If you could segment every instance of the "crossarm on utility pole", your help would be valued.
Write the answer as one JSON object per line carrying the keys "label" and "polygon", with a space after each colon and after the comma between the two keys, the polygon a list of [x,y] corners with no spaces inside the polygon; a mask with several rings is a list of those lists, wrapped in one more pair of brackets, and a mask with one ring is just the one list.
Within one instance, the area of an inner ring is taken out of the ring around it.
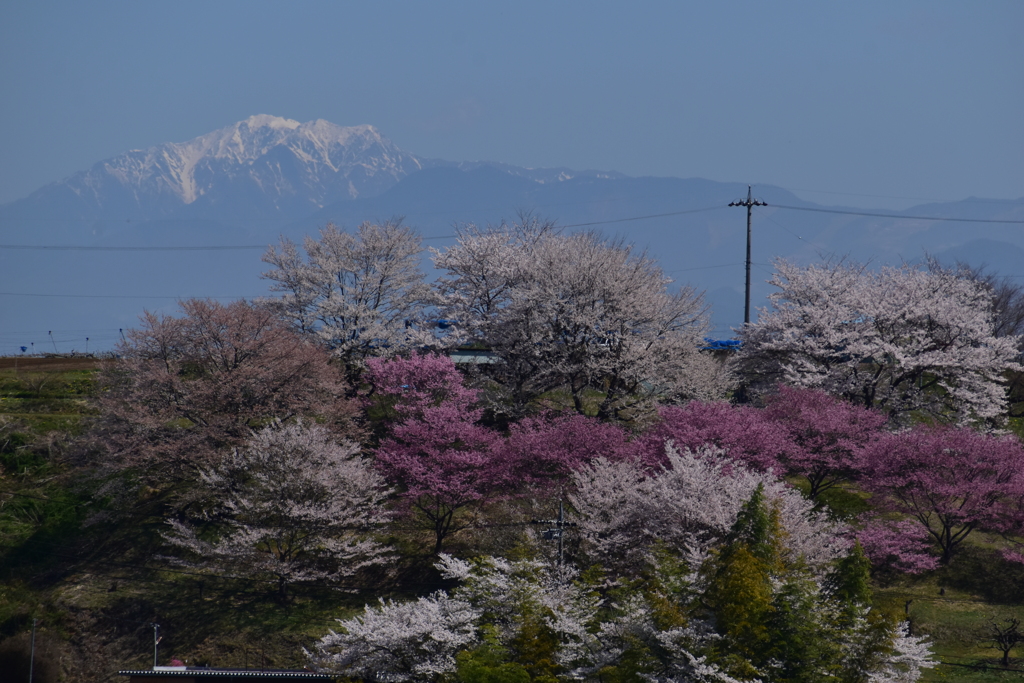
{"label": "crossarm on utility pole", "polygon": [[529,523],[547,525],[555,527],[547,529],[544,533],[545,540],[558,540],[558,563],[560,566],[563,562],[563,533],[565,528],[574,527],[578,526],[578,523],[565,521],[563,501],[559,500],[559,515],[557,519],[553,520],[542,520],[534,519]]}

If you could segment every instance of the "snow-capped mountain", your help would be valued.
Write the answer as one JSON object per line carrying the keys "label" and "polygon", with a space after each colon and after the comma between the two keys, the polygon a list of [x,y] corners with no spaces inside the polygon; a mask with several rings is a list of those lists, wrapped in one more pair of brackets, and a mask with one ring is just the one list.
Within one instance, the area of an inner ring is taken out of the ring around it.
{"label": "snow-capped mountain", "polygon": [[[420,158],[398,148],[371,126],[343,127],[321,120],[304,123],[272,116],[255,116],[189,141],[127,152],[33,192],[29,197],[0,206],[0,247],[0,283],[0,354],[69,330],[94,344],[105,333],[107,348],[120,337],[118,329],[133,327],[142,307],[173,312],[175,297],[253,298],[268,294],[259,251],[284,237],[299,241],[331,222],[349,230],[364,222],[402,217],[437,249],[452,242],[453,224],[492,225],[526,211],[570,229],[596,229],[634,243],[658,259],[670,276],[707,290],[717,335],[728,336],[743,316],[745,216],[726,205],[746,195],[747,184],[676,178],[628,177],[612,172],[549,168],[524,168],[496,162],[459,162]],[[946,260],[966,259],[1002,274],[1017,275],[1024,255],[1024,236],[1015,222],[964,223],[964,219],[1010,221],[1024,220],[1024,200],[968,200],[915,207],[904,212],[826,212],[781,188],[759,183],[755,192],[766,204],[755,216],[753,255],[758,269],[752,298],[760,305],[768,292],[769,260],[777,255],[804,264],[834,253],[873,263],[897,263],[931,254]],[[947,217],[935,222],[913,216]]]}
{"label": "snow-capped mountain", "polygon": [[258,115],[183,143],[166,143],[142,150],[133,150],[97,163],[90,169],[39,189],[22,202],[84,220],[124,218],[137,219],[238,216],[240,210],[253,215],[277,214],[282,217],[298,217],[340,200],[379,195],[409,174],[423,168],[420,159],[401,150],[370,125],[342,127],[320,119],[304,123],[276,116]]}

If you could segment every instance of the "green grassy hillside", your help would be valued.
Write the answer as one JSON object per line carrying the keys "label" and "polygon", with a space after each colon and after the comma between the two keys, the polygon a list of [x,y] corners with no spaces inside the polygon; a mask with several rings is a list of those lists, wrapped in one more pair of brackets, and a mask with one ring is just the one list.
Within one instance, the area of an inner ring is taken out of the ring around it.
{"label": "green grassy hillside", "polygon": [[[154,624],[160,624],[159,662],[175,657],[196,665],[301,668],[306,662],[303,650],[332,627],[334,618],[349,616],[379,596],[413,596],[441,586],[431,566],[430,539],[401,529],[392,540],[403,553],[396,569],[384,575],[363,574],[341,586],[323,583],[296,587],[288,601],[279,600],[272,585],[222,577],[210,571],[183,568],[160,556],[168,551],[161,538],[167,508],[181,489],[127,486],[120,476],[91,467],[85,435],[96,416],[88,400],[96,390],[96,359],[0,359],[0,671],[26,671],[30,629],[37,623],[37,648],[47,662],[36,667],[36,681],[115,681],[119,670],[152,666]],[[1014,652],[1010,670],[1004,670],[989,638],[990,622],[1024,616],[1024,567],[1005,562],[978,533],[949,567],[921,576],[875,576],[877,607],[908,614],[915,634],[928,634],[943,665],[925,674],[927,681],[1024,681],[1024,646]],[[451,551],[467,555],[514,546],[515,529],[479,530],[459,536]],[[828,498],[837,512],[851,513],[865,506],[862,497],[849,492]]]}

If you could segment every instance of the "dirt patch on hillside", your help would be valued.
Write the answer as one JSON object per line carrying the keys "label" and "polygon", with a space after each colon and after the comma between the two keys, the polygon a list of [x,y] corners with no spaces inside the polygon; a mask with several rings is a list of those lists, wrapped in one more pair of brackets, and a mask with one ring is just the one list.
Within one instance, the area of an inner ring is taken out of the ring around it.
{"label": "dirt patch on hillside", "polygon": [[72,357],[0,357],[0,370],[38,371],[65,371],[98,369],[102,366],[103,360],[99,358],[88,356],[76,356]]}

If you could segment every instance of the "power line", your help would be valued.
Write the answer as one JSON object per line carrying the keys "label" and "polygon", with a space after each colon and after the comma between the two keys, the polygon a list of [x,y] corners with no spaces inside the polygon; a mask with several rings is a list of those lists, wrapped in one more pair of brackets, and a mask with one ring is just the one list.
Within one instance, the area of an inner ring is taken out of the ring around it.
{"label": "power line", "polygon": [[[276,585],[278,580],[261,578],[238,573],[215,573],[201,571],[202,567],[188,568],[188,564],[178,558],[163,556],[156,558],[165,560],[169,564],[181,563],[177,567],[100,559],[67,552],[67,543],[29,538],[21,542],[0,542],[0,549],[17,550],[32,546],[53,557],[81,565],[100,566],[149,572],[157,572],[215,580],[235,581]],[[371,582],[350,580],[340,581],[295,581],[294,585],[334,590],[377,590],[380,585]],[[516,523],[475,525],[465,528],[519,527],[530,527],[532,522],[517,522]],[[145,577],[122,577],[117,580],[141,583],[160,583],[160,581]],[[403,580],[401,586],[435,586],[434,582]],[[407,531],[430,531],[424,527],[397,527],[390,530]]]}
{"label": "power line", "polygon": [[[361,525],[336,525],[332,528],[337,530],[358,531],[373,529],[381,529],[410,532],[432,530],[427,526],[403,526],[399,523],[391,522],[369,522]],[[498,522],[471,524],[460,527],[460,529],[479,529],[525,527],[537,522],[532,521],[527,522]],[[56,499],[14,491],[0,491],[0,495],[18,496],[34,500],[53,503]],[[240,525],[252,528],[263,529],[294,529],[297,524],[279,524],[263,523],[259,524]],[[93,504],[93,500],[74,504],[75,508]],[[52,543],[43,541],[30,540],[34,543]]]}
{"label": "power line", "polygon": [[997,667],[975,664],[967,664],[937,660],[936,661],[938,665],[945,666],[958,667],[979,670],[987,670],[998,671],[1006,673],[1015,673],[1024,677],[1024,671],[1010,669],[1006,669],[1002,667]]}
{"label": "power line", "polygon": [[662,271],[665,273],[672,273],[688,271],[711,269],[739,266],[740,265],[745,265],[743,261],[738,263],[721,264],[709,266],[683,268]]}
{"label": "power line", "polygon": [[846,210],[791,206],[776,204],[771,207],[791,210],[835,214],[890,218],[899,219],[956,222],[1005,224],[1024,225],[1024,220],[984,219],[926,216],[914,216]]}
{"label": "power line", "polygon": [[792,235],[795,238],[819,249],[828,249],[825,246],[816,244],[806,239],[802,236],[794,232],[774,219],[771,215],[766,212],[759,212],[760,215]]}
{"label": "power line", "polygon": [[782,189],[792,192],[806,192],[814,194],[824,194],[844,196],[867,197],[893,199],[906,199],[919,201],[936,202],[940,202],[947,201],[942,199],[919,197],[884,195],[828,191],[803,188],[788,187],[778,186]]}
{"label": "power line", "polygon": [[[177,251],[218,251],[268,249],[274,245],[227,245],[205,246],[144,246],[126,247],[104,246],[70,245],[22,245],[0,244],[0,249],[33,250],[94,251],[156,252]],[[671,212],[627,217],[623,218],[563,225],[558,227],[565,228],[572,228],[611,224],[705,212],[724,208],[720,206],[714,206],[703,208]],[[455,239],[459,235],[444,235],[423,237],[422,240]]]}
{"label": "power line", "polygon": [[268,249],[268,245],[228,245],[206,246],[155,246],[147,247],[139,246],[133,247],[70,245],[22,245],[0,244],[0,249],[37,250],[92,251],[125,251],[134,252],[157,251],[215,251]]}
{"label": "power line", "polygon": [[[158,572],[216,580],[224,580],[277,585],[275,580],[228,574],[220,574],[130,563],[84,558],[66,553],[47,551],[51,556],[83,564],[104,566],[122,569],[131,569],[150,572]],[[358,590],[374,587],[369,584],[350,584],[315,582],[296,582],[298,585],[332,589],[351,590]],[[0,544],[0,548],[16,550],[27,544],[44,545],[37,541],[30,540],[20,544]],[[120,577],[119,581],[129,581],[139,583],[161,583],[142,577],[132,577],[128,578]],[[409,582],[413,585],[424,585],[420,582]],[[46,545],[56,545],[54,542]]]}
{"label": "power line", "polygon": [[[32,245],[0,244],[0,249],[23,250],[136,252],[209,251],[266,250],[274,245],[220,245],[198,246],[130,246],[48,245]],[[818,208],[773,204],[775,208],[823,213],[899,219],[1024,225],[1024,220],[982,219],[927,216],[917,216],[846,210]],[[694,209],[605,220],[584,222],[559,226],[563,228],[571,228],[597,226],[707,212],[724,208],[720,206],[714,206]],[[459,235],[450,234],[423,237],[422,240],[455,239]]]}
{"label": "power line", "polygon": [[203,296],[201,297],[193,296],[139,295],[92,295],[70,294],[48,294],[28,293],[0,292],[0,296],[54,297],[65,298],[94,298],[117,299],[174,299],[176,300],[194,298],[215,299],[237,299],[268,298],[264,295],[258,295],[254,297],[222,295],[224,296]]}
{"label": "power line", "polygon": [[[47,502],[66,502],[64,501],[59,501],[53,498],[39,496],[16,491],[0,491],[0,496],[4,495],[17,496]],[[88,502],[78,503],[73,504],[74,507],[78,507],[86,505],[92,504],[92,500]]]}
{"label": "power line", "polygon": [[[932,197],[922,197],[872,194],[829,191],[803,188],[776,186],[791,192],[805,192],[815,194],[824,194],[844,196],[865,197],[892,199],[899,199],[920,201],[936,203],[943,203],[951,201]],[[973,197],[961,200],[952,200],[962,203],[1011,203],[1015,200],[993,199],[988,199]]]}
{"label": "power line", "polygon": [[595,225],[611,224],[631,221],[673,216],[711,211],[720,209],[726,207],[718,206],[697,209],[657,214],[630,217],[612,220],[598,221],[558,226],[564,228],[583,227]]}

